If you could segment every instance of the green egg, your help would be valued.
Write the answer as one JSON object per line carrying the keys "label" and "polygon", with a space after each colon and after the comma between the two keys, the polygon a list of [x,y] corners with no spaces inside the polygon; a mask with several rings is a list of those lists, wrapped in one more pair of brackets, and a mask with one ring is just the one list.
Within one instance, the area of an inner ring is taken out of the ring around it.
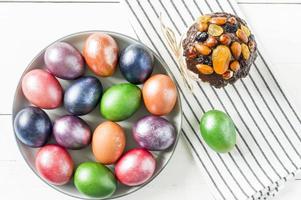
{"label": "green egg", "polygon": [[117,187],[117,182],[112,172],[106,166],[99,163],[91,162],[84,162],[79,165],[75,172],[74,177],[74,183],[79,192],[87,196],[99,198],[104,197],[108,197],[112,195],[115,191]]}
{"label": "green egg", "polygon": [[141,92],[140,88],[133,84],[129,83],[123,83],[121,84],[115,85],[106,90],[101,100],[100,105],[100,111],[103,117],[109,120],[114,121],[121,121],[126,119],[130,117],[137,111],[140,106],[141,100]]}
{"label": "green egg", "polygon": [[226,153],[232,150],[236,143],[236,133],[234,124],[232,120],[228,115],[221,111],[217,110],[210,110],[203,115],[200,122],[200,131],[202,136],[205,141],[211,148],[217,152],[222,153]]}

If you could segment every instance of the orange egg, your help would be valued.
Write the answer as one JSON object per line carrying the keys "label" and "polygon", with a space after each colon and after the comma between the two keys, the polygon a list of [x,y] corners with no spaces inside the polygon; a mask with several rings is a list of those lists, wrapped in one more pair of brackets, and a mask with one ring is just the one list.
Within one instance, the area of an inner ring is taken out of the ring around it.
{"label": "orange egg", "polygon": [[97,161],[103,164],[112,164],[116,162],[123,152],[124,148],[125,148],[126,140],[124,131],[121,126],[116,123],[109,121],[107,121],[102,123],[95,129],[92,140],[92,150],[95,157]]}
{"label": "orange egg", "polygon": [[177,98],[177,90],[175,85],[171,78],[169,76],[162,74],[156,74],[148,79],[145,83],[142,90],[143,98],[146,107],[149,112],[155,115],[165,115],[171,112],[175,105]]}
{"label": "orange egg", "polygon": [[98,32],[90,35],[85,42],[83,50],[83,55],[86,61],[89,68],[96,74],[100,76],[105,77],[110,76],[115,72],[117,63],[118,55],[118,50],[119,52],[118,46],[116,42],[110,35]]}

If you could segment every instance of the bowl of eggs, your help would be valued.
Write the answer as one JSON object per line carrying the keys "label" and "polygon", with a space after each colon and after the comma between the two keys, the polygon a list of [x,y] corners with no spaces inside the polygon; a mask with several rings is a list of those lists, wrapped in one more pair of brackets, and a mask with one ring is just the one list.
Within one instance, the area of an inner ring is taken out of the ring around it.
{"label": "bowl of eggs", "polygon": [[180,99],[176,83],[166,64],[150,49],[136,40],[118,33],[103,31],[88,31],[73,34],[60,39],[51,44],[40,52],[32,61],[23,73],[16,90],[13,105],[13,126],[18,147],[26,162],[33,172],[51,187],[70,196],[83,199],[105,199],[116,198],[127,195],[145,186],[159,174],[168,163],[176,147],[181,128],[182,113]]}

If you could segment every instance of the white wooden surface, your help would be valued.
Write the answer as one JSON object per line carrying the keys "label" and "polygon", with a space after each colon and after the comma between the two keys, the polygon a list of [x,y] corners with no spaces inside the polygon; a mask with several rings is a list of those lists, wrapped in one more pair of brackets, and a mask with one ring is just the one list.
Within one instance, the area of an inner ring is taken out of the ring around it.
{"label": "white wooden surface", "polygon": [[[45,46],[56,39],[68,34],[84,30],[111,30],[134,36],[130,26],[126,18],[122,17],[122,9],[119,3],[96,3],[91,1],[87,3],[68,1],[61,2],[56,0],[46,3],[37,2],[33,3],[28,1],[18,2],[0,1],[0,48],[1,68],[0,89],[1,93],[0,118],[0,199],[6,200],[17,199],[27,199],[38,200],[42,198],[46,200],[51,199],[62,200],[72,199],[53,190],[37,178],[26,165],[18,151],[14,140],[10,116],[14,91],[23,70],[33,57]],[[301,71],[300,62],[301,42],[301,30],[298,25],[301,17],[301,0],[239,0],[239,5],[244,12],[250,24],[256,28],[257,36],[262,42],[273,65],[273,69],[281,73],[280,81],[288,93],[293,95],[301,107],[301,96],[296,94],[301,91],[300,83],[298,82]],[[142,199],[146,200],[161,199],[193,199],[213,200],[204,181],[200,178],[200,174],[184,141],[181,139],[174,155],[166,169],[151,183],[143,189],[123,199],[128,200]],[[301,180],[295,180],[282,190],[275,200],[287,199],[292,200],[300,199],[301,193]]]}

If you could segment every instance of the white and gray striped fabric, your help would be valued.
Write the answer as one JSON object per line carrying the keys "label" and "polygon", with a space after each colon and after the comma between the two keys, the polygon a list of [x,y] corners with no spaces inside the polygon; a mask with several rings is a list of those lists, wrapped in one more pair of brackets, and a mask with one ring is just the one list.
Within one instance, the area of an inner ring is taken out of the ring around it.
{"label": "white and gray striped fabric", "polygon": [[[250,72],[248,77],[222,89],[215,89],[207,84],[197,83],[194,95],[187,90],[181,77],[179,68],[172,54],[168,49],[161,31],[159,18],[161,12],[164,17],[164,21],[174,30],[178,37],[187,29],[199,15],[212,12],[224,11],[236,14],[243,17],[235,1],[228,0],[124,0],[124,4],[128,9],[132,26],[138,38],[163,58],[177,79],[181,95],[184,116],[182,127],[182,132],[184,137],[190,145],[204,177],[207,181],[212,193],[217,200],[229,200],[266,199],[274,195],[284,183],[296,174],[301,169],[301,122],[297,112],[281,88],[272,72],[271,67],[259,49],[259,55]],[[217,154],[209,148],[202,139],[199,132],[199,119],[204,112],[213,108],[222,110],[229,114],[235,122],[238,135],[237,144],[231,153],[225,154]]]}

